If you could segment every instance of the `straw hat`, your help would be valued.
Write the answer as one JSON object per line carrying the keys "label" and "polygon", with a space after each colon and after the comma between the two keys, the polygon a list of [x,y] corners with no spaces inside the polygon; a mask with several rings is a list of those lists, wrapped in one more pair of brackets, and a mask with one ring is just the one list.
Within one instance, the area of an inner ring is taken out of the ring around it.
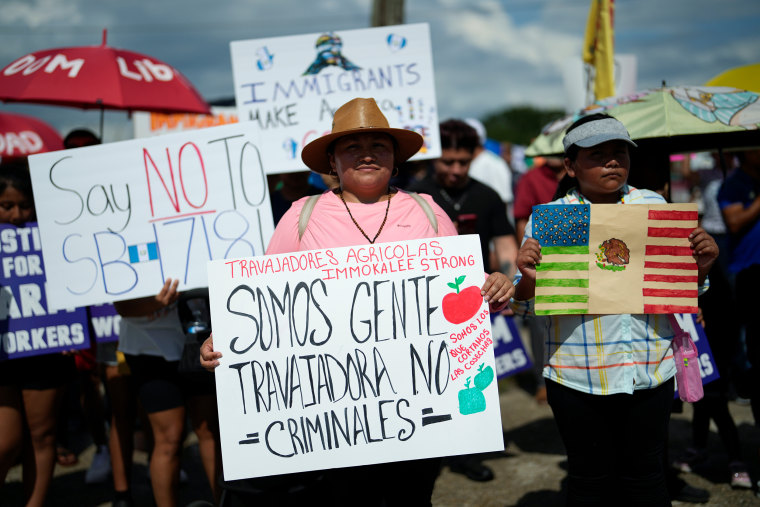
{"label": "straw hat", "polygon": [[417,133],[409,130],[394,128],[390,128],[387,120],[373,98],[355,98],[340,107],[334,114],[331,133],[316,139],[304,147],[301,154],[302,161],[313,171],[326,174],[330,173],[331,169],[327,152],[328,146],[342,136],[360,133],[386,133],[393,137],[399,146],[395,154],[398,158],[393,161],[397,165],[407,160],[415,154],[423,144],[423,137]]}

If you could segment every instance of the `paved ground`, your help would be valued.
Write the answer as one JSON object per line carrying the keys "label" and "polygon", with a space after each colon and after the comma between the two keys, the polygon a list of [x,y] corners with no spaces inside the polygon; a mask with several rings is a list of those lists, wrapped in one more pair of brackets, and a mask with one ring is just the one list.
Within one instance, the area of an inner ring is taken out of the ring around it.
{"label": "paved ground", "polygon": [[[506,447],[504,452],[496,454],[484,461],[494,470],[497,479],[488,483],[476,483],[444,469],[438,479],[432,503],[437,507],[496,506],[509,506],[544,507],[564,504],[563,482],[566,474],[566,462],[563,446],[548,406],[536,404],[530,394],[512,384],[502,388],[501,403]],[[691,485],[709,490],[711,495],[710,506],[725,506],[760,505],[760,500],[753,491],[731,489],[728,483],[727,459],[717,434],[712,427],[709,448],[713,456],[697,474],[680,474]],[[749,407],[731,403],[731,411],[739,428],[740,436],[747,457],[752,457],[752,477],[757,480],[760,476],[757,450],[760,446],[760,429],[754,428]],[[689,444],[691,409],[687,403],[683,413],[672,415],[670,444],[671,453],[677,453]]]}
{"label": "paved ground", "polygon": [[[504,452],[489,455],[485,461],[495,472],[496,480],[486,483],[477,483],[444,469],[439,476],[433,498],[435,507],[496,506],[550,506],[563,504],[563,483],[566,465],[563,447],[548,406],[535,404],[532,396],[512,381],[501,383],[501,402],[506,448]],[[66,506],[110,506],[111,484],[84,486],[84,475],[95,449],[81,435],[79,465],[68,468],[58,466],[48,503],[51,507]],[[727,460],[714,427],[710,439],[711,460],[696,474],[681,474],[692,485],[710,490],[710,506],[760,505],[753,491],[733,491],[728,484]],[[199,499],[210,500],[210,493],[200,466],[196,445],[190,436],[184,449],[183,464],[190,481],[182,486],[180,502],[182,506]],[[750,407],[731,403],[731,410],[735,417],[754,480],[760,479],[760,468],[757,451],[760,447],[760,429],[753,428]],[[133,484],[137,506],[152,506],[146,465],[147,455],[137,450]],[[687,446],[690,438],[690,407],[686,406],[683,414],[674,414],[671,426],[671,451],[676,453]],[[0,493],[0,505],[21,506],[20,467],[14,467]]]}

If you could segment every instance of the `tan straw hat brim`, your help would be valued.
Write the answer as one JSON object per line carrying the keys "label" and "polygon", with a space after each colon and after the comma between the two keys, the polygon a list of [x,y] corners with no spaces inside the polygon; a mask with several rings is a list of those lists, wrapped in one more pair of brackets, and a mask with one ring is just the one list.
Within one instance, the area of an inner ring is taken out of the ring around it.
{"label": "tan straw hat brim", "polygon": [[336,111],[333,121],[332,132],[311,142],[303,148],[301,155],[302,161],[312,170],[319,173],[329,174],[331,170],[327,150],[330,144],[339,138],[349,135],[363,133],[384,133],[393,137],[398,145],[398,160],[394,159],[394,164],[397,166],[415,155],[423,145],[423,137],[414,131],[389,127],[387,120],[381,112],[374,99],[356,98],[346,103]]}

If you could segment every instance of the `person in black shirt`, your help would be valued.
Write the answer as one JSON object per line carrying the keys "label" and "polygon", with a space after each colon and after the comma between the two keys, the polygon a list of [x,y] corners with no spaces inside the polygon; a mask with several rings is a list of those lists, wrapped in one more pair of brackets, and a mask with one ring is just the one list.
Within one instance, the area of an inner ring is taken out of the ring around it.
{"label": "person in black shirt", "polygon": [[[455,224],[459,234],[479,234],[485,272],[499,271],[512,278],[514,274],[518,249],[514,230],[507,218],[506,205],[494,189],[468,176],[470,165],[476,148],[480,142],[476,131],[464,121],[453,119],[440,123],[442,156],[432,163],[433,171],[422,180],[411,185],[410,190],[431,195],[436,203],[444,210]],[[482,455],[449,456],[445,461],[452,472],[464,474],[473,481],[488,481],[494,478],[492,470],[481,462]]]}
{"label": "person in black shirt", "polygon": [[432,163],[433,171],[422,180],[412,184],[409,190],[430,194],[438,205],[446,212],[457,227],[459,234],[479,234],[485,271],[490,272],[499,271],[510,277],[514,274],[515,264],[518,248],[514,230],[507,218],[505,204],[494,190],[469,176],[470,163],[474,157],[474,152],[479,143],[477,132],[464,121],[452,119],[440,124],[442,156]]}

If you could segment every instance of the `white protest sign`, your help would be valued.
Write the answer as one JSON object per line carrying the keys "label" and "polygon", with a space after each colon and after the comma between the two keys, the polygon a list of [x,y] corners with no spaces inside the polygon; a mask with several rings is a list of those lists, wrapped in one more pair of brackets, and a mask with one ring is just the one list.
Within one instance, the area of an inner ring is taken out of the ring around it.
{"label": "white protest sign", "polygon": [[488,306],[479,293],[484,280],[478,237],[473,235],[310,251],[210,263],[208,271],[214,347],[224,355],[215,371],[224,473],[226,480],[504,449]]}
{"label": "white protest sign", "polygon": [[392,127],[414,130],[424,137],[425,144],[414,159],[436,158],[441,156],[429,26],[423,23],[240,41],[231,42],[231,56],[239,121],[252,121],[261,132],[266,145],[265,166],[269,173],[305,170],[300,155],[302,148],[312,140],[330,132],[334,110],[355,97],[374,97]]}
{"label": "white protest sign", "polygon": [[180,279],[179,290],[207,286],[206,263],[211,260],[263,254],[273,230],[273,222],[258,136],[249,126],[237,124],[162,136],[35,155],[29,159],[47,278],[49,304],[54,308],[91,305],[158,294],[166,278]]}

